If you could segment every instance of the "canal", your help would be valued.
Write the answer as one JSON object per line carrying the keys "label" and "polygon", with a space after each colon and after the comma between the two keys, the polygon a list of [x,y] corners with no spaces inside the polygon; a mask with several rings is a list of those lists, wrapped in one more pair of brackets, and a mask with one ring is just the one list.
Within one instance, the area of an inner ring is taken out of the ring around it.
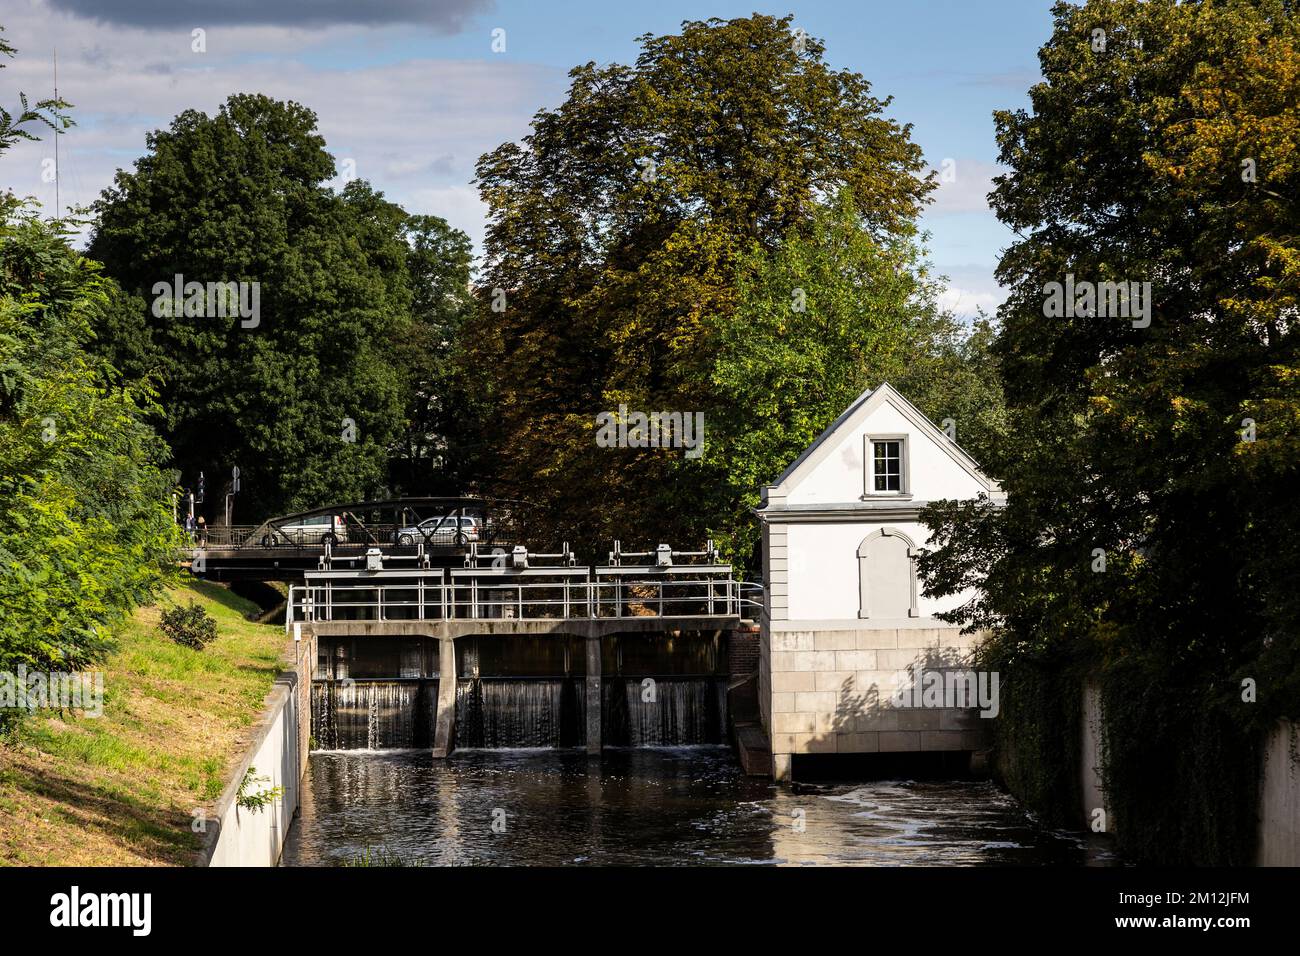
{"label": "canal", "polygon": [[598,761],[574,749],[457,751],[446,761],[434,761],[426,750],[313,752],[299,816],[292,825],[281,863],[287,866],[346,865],[366,857],[417,865],[858,865],[862,866],[1105,865],[1112,863],[1105,846],[1080,833],[1052,831],[1039,825],[1013,800],[989,781],[907,779],[779,785],[742,775],[729,747],[607,749]]}

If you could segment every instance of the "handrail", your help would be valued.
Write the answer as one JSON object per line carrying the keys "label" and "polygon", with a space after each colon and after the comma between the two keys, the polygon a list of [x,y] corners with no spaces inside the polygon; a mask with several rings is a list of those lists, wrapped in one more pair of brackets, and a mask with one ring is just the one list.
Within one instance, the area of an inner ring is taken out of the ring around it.
{"label": "handrail", "polygon": [[[769,613],[766,600],[766,591],[764,586],[758,582],[742,581],[737,584],[739,594],[737,603],[739,607],[752,607],[758,610],[758,621],[768,617]],[[747,592],[751,593],[756,592],[758,597],[746,596]]]}
{"label": "handrail", "polygon": [[744,606],[762,606],[752,598],[743,596],[744,583],[715,572],[692,574],[684,567],[668,574],[575,576],[571,571],[557,569],[556,580],[537,580],[536,576],[490,574],[444,578],[441,571],[419,576],[391,578],[339,578],[335,573],[290,586],[287,603],[286,630],[296,621],[515,620],[678,618],[738,618]]}

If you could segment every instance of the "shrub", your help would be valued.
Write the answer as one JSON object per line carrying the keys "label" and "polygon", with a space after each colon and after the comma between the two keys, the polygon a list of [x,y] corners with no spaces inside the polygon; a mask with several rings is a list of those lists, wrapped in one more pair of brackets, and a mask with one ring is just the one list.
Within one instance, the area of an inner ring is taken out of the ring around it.
{"label": "shrub", "polygon": [[160,624],[161,630],[171,639],[179,644],[200,650],[217,638],[217,628],[215,620],[203,607],[191,601],[186,607],[175,606],[163,611]]}
{"label": "shrub", "polygon": [[261,811],[283,796],[284,792],[283,787],[277,786],[250,793],[247,788],[255,785],[270,782],[272,778],[268,776],[257,776],[256,766],[250,766],[241,781],[236,797],[237,805],[256,813]]}

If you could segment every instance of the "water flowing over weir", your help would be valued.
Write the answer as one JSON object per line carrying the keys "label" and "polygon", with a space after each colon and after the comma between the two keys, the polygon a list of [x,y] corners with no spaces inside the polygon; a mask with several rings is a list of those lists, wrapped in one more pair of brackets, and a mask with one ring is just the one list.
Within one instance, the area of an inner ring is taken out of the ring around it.
{"label": "water flowing over weir", "polygon": [[316,748],[325,750],[350,749],[378,750],[429,746],[437,699],[437,681],[317,681],[313,683],[311,733]]}
{"label": "water flowing over weir", "polygon": [[563,679],[473,679],[458,681],[456,746],[464,748],[573,747],[585,744],[585,697],[575,680]]}
{"label": "water flowing over weir", "polygon": [[626,678],[606,683],[604,694],[605,718],[610,744],[637,747],[717,744],[726,743],[726,681],[709,678],[672,678],[666,679]]}
{"label": "water flowing over weir", "polygon": [[[570,748],[586,746],[587,707],[584,639],[564,634],[533,637],[470,637],[456,640],[456,711],[453,746],[462,749]],[[719,670],[721,635],[676,633],[671,636],[620,635],[604,638],[601,705],[605,744],[616,748],[722,744],[728,740],[726,675]],[[321,641],[312,697],[312,746],[324,750],[425,748],[431,746],[436,719],[439,682],[437,641],[430,639],[341,638]]]}

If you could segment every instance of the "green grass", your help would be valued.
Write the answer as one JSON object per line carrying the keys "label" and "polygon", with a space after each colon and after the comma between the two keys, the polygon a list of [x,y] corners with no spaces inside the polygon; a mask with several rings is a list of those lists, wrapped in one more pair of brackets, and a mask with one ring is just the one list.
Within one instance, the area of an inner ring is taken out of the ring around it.
{"label": "green grass", "polygon": [[218,622],[219,638],[201,652],[175,644],[158,631],[159,608],[142,609],[118,631],[118,647],[104,664],[105,699],[103,716],[35,716],[24,723],[13,746],[0,746],[0,864],[35,865],[188,864],[199,844],[191,830],[192,810],[207,807],[219,796],[264,702],[288,645],[282,627],[254,623],[245,616],[258,612],[255,605],[212,583],[190,581],[170,591],[164,598],[179,604],[193,600],[205,607]]}

